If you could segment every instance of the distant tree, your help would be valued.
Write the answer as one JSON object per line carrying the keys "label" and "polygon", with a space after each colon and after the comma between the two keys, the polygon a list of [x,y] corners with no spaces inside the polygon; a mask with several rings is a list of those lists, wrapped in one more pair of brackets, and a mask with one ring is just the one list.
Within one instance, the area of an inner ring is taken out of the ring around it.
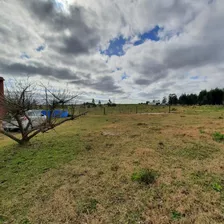
{"label": "distant tree", "polygon": [[184,105],[197,105],[195,104],[204,105],[220,105],[224,104],[224,89],[221,89],[217,88],[215,89],[211,89],[210,91],[204,90],[200,91],[199,95],[191,93],[192,94],[182,94],[179,98],[178,103]]}
{"label": "distant tree", "polygon": [[167,102],[167,98],[165,97],[163,97],[162,104],[166,104]]}
{"label": "distant tree", "polygon": [[111,103],[113,102],[109,99],[107,104],[109,108],[110,107],[116,107],[116,104],[115,103]]}
{"label": "distant tree", "polygon": [[202,105],[209,104],[208,98],[208,94],[207,90],[203,90],[201,91],[200,92],[198,98],[198,104]]}
{"label": "distant tree", "polygon": [[92,99],[91,107],[92,105],[92,107],[96,107],[95,100],[96,99]]}
{"label": "distant tree", "polygon": [[224,91],[221,89],[215,88],[217,89],[214,89],[210,90],[209,94],[210,98],[209,97],[210,103],[211,104],[215,105],[219,105],[223,104],[224,95]]}
{"label": "distant tree", "polygon": [[98,106],[101,107],[102,105],[100,99],[98,102]]}
{"label": "distant tree", "polygon": [[198,98],[197,94],[191,94],[185,95],[187,94],[182,94],[179,98],[179,104],[184,105],[196,105],[198,102]]}
{"label": "distant tree", "polygon": [[188,105],[196,105],[198,101],[198,97],[197,94],[191,94],[189,95],[188,96]]}
{"label": "distant tree", "polygon": [[148,101],[146,101],[146,105],[147,105],[151,102]]}
{"label": "distant tree", "polygon": [[176,94],[170,94],[169,97],[169,105],[176,105],[178,103],[178,99]]}

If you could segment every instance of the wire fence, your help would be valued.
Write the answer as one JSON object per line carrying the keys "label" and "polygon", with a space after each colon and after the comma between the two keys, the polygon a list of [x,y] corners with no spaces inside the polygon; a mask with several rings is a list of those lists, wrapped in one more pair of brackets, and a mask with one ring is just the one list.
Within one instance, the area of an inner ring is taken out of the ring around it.
{"label": "wire fence", "polygon": [[91,107],[85,106],[77,106],[76,111],[78,114],[87,111],[91,114],[94,115],[100,115],[119,114],[133,114],[152,113],[168,113],[169,111],[169,106],[161,105],[119,105],[112,107],[110,107],[106,105],[102,105],[102,106]]}

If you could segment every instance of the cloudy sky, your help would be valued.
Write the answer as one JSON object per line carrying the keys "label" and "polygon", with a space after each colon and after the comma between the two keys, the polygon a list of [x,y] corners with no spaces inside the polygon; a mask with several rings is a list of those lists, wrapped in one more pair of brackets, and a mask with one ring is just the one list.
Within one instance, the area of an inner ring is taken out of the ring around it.
{"label": "cloudy sky", "polygon": [[68,83],[71,88],[79,92],[82,100],[100,99],[104,101],[110,98],[116,102],[135,103],[155,99],[160,99],[170,93],[175,93],[179,95],[184,92],[189,93],[193,92],[197,93],[202,89],[209,89],[217,87],[224,88],[224,0],[218,0],[0,0],[0,75],[7,80],[14,78],[29,77],[37,82],[46,82],[58,86]]}

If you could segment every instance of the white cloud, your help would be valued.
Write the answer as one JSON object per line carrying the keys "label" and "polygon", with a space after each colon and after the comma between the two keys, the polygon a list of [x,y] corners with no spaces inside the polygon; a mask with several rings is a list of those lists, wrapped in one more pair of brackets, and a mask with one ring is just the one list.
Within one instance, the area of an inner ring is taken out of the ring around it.
{"label": "white cloud", "polygon": [[[5,77],[18,77],[26,75],[45,78],[46,80],[54,78],[68,82],[74,81],[75,87],[80,89],[91,98],[95,96],[99,97],[113,94],[116,99],[125,102],[124,98],[128,97],[127,101],[134,99],[141,101],[151,97],[160,98],[164,95],[174,91],[178,94],[185,92],[197,92],[201,89],[208,88],[223,87],[224,49],[223,41],[224,35],[223,21],[224,17],[224,2],[217,0],[209,4],[204,0],[103,0],[99,1],[85,0],[56,0],[63,4],[63,10],[58,10],[51,0],[9,0],[2,2],[0,13],[1,22],[0,27],[0,73]],[[109,57],[100,54],[99,50],[108,48],[110,40],[120,36],[131,39],[123,47],[126,55]],[[138,39],[138,35],[152,29],[157,25],[163,28],[159,33],[160,41],[156,42],[149,40],[138,46],[132,45]],[[36,48],[44,44],[47,48],[37,53]],[[25,52],[31,59],[19,58]],[[120,80],[125,71],[129,79]],[[200,76],[199,80],[191,80],[189,76]]]}

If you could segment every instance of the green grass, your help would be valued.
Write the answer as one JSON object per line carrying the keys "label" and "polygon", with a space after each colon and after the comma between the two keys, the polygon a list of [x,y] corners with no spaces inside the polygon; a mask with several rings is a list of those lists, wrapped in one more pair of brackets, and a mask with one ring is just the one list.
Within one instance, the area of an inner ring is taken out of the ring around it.
{"label": "green grass", "polygon": [[49,169],[58,167],[62,164],[69,162],[71,160],[75,159],[77,153],[81,150],[82,146],[79,140],[79,136],[75,135],[71,137],[61,136],[57,136],[55,135],[52,139],[42,143],[38,138],[38,140],[32,141],[31,145],[21,147],[16,145],[8,148],[4,150],[0,150],[1,177],[0,178],[1,187],[0,189],[4,191],[8,191],[15,186],[19,187],[22,185],[29,183],[31,179],[38,179],[37,175],[47,172]]}
{"label": "green grass", "polygon": [[218,142],[224,142],[224,134],[222,134],[219,132],[214,132],[216,133],[212,133],[214,134],[212,135],[214,140]]}
{"label": "green grass", "polygon": [[183,215],[179,212],[174,210],[175,211],[172,211],[171,215],[172,213],[172,218],[173,220],[177,220],[181,219]]}
{"label": "green grass", "polygon": [[221,192],[222,188],[223,189],[221,185],[222,184],[217,183],[213,183],[213,185],[212,186],[215,191],[220,192]]}
{"label": "green grass", "polygon": [[217,152],[219,150],[213,145],[209,145],[208,143],[206,144],[202,142],[194,142],[186,144],[184,147],[183,147],[177,150],[175,153],[181,157],[185,157],[192,160],[204,160],[209,158],[213,156],[213,154]]}
{"label": "green grass", "polygon": [[[177,112],[169,114],[135,114],[135,105],[123,105],[116,109],[112,108],[107,115],[102,115],[99,109],[93,110],[87,116],[59,127],[54,131],[38,136],[28,146],[18,146],[5,137],[0,136],[0,223],[133,223],[222,223],[223,218],[224,188],[223,172],[224,146],[212,138],[214,132],[223,133],[224,129],[220,117],[223,112],[223,108],[206,106],[196,107],[175,107]],[[147,107],[143,105],[140,111],[160,111],[157,107]]]}
{"label": "green grass", "polygon": [[143,169],[139,170],[141,171],[135,172],[133,173],[131,177],[132,180],[135,181],[140,182],[138,183],[143,183],[147,185],[149,185],[154,184],[158,176],[158,172],[156,172],[155,170]]}

